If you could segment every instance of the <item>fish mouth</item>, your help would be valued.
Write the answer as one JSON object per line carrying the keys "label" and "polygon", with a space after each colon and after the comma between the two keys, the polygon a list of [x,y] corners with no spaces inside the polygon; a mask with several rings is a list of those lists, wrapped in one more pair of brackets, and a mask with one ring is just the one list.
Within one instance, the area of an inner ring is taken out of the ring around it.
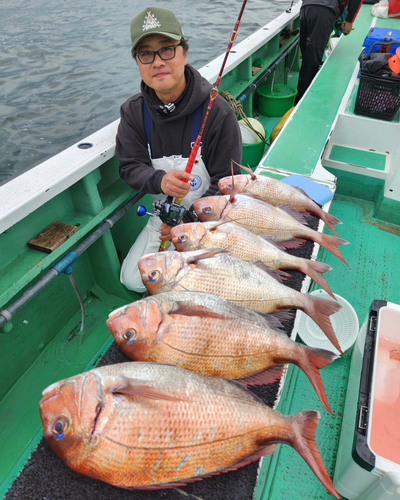
{"label": "fish mouth", "polygon": [[113,316],[117,315],[119,316],[123,314],[124,314],[127,306],[126,305],[118,308],[109,313],[108,317],[110,320]]}
{"label": "fish mouth", "polygon": [[97,429],[100,419],[104,405],[103,403],[99,402],[96,407],[95,410],[95,416],[93,420],[93,425],[91,433],[89,438],[89,442],[92,443],[97,440],[96,435],[97,437]]}

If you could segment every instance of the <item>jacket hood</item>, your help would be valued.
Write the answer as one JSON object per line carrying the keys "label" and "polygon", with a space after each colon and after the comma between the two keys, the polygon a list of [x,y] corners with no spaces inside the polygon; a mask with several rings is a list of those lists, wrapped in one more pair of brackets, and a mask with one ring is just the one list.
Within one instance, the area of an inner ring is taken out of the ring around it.
{"label": "jacket hood", "polygon": [[167,115],[163,113],[160,107],[163,104],[152,89],[141,81],[141,92],[148,106],[151,117],[156,122],[158,121],[167,122],[190,115],[209,97],[212,89],[212,85],[208,81],[201,77],[200,73],[190,65],[186,65],[185,71],[186,81],[186,87],[185,91],[179,99],[174,104],[177,106],[175,111]]}

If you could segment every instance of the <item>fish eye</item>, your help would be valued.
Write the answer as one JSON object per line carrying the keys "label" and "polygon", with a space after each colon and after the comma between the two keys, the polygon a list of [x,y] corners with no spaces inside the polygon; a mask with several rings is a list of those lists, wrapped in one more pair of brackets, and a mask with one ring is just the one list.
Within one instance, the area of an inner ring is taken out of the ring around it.
{"label": "fish eye", "polygon": [[150,282],[156,282],[158,280],[160,273],[158,270],[154,270],[148,274],[148,279],[149,277]]}
{"label": "fish eye", "polygon": [[123,338],[129,342],[127,343],[133,342],[135,339],[137,335],[137,333],[135,329],[127,329],[123,334]]}
{"label": "fish eye", "polygon": [[65,435],[64,433],[68,426],[68,422],[66,418],[62,416],[57,418],[54,422],[52,426],[52,432],[57,439],[62,439]]}
{"label": "fish eye", "polygon": [[182,243],[186,242],[187,238],[187,236],[185,235],[180,235],[178,238],[179,242]]}
{"label": "fish eye", "polygon": [[212,207],[208,206],[209,207],[204,207],[203,212],[203,213],[207,215],[212,213]]}

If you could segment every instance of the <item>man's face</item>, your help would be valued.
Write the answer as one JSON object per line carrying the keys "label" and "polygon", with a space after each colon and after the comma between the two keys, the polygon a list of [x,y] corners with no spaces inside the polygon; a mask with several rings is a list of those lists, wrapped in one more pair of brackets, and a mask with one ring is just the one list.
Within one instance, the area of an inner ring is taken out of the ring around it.
{"label": "man's face", "polygon": [[[176,47],[175,58],[164,61],[157,54],[152,64],[142,64],[138,58],[136,59],[142,79],[146,85],[153,89],[161,100],[166,103],[175,101],[183,92],[186,85],[184,71],[187,61],[187,53],[184,55],[183,46]],[[179,42],[161,35],[149,35],[140,42],[136,48],[136,52],[145,51],[157,51],[164,47],[178,44]]]}

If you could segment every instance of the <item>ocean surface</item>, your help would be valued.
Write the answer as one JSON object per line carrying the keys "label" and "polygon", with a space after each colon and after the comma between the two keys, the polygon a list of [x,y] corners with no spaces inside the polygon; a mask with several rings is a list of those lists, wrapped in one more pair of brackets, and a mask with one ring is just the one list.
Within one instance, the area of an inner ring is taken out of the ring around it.
{"label": "ocean surface", "polygon": [[[190,46],[188,62],[198,69],[212,59],[225,52],[242,5],[242,0],[191,1],[179,0],[145,2],[132,0],[0,0],[0,16],[2,23],[0,38],[0,183],[4,183],[119,118],[119,106],[130,96],[139,90],[140,75],[130,52],[130,20],[149,5],[170,8],[181,22]],[[248,0],[238,32],[236,43],[260,28],[290,7],[290,0]]]}

